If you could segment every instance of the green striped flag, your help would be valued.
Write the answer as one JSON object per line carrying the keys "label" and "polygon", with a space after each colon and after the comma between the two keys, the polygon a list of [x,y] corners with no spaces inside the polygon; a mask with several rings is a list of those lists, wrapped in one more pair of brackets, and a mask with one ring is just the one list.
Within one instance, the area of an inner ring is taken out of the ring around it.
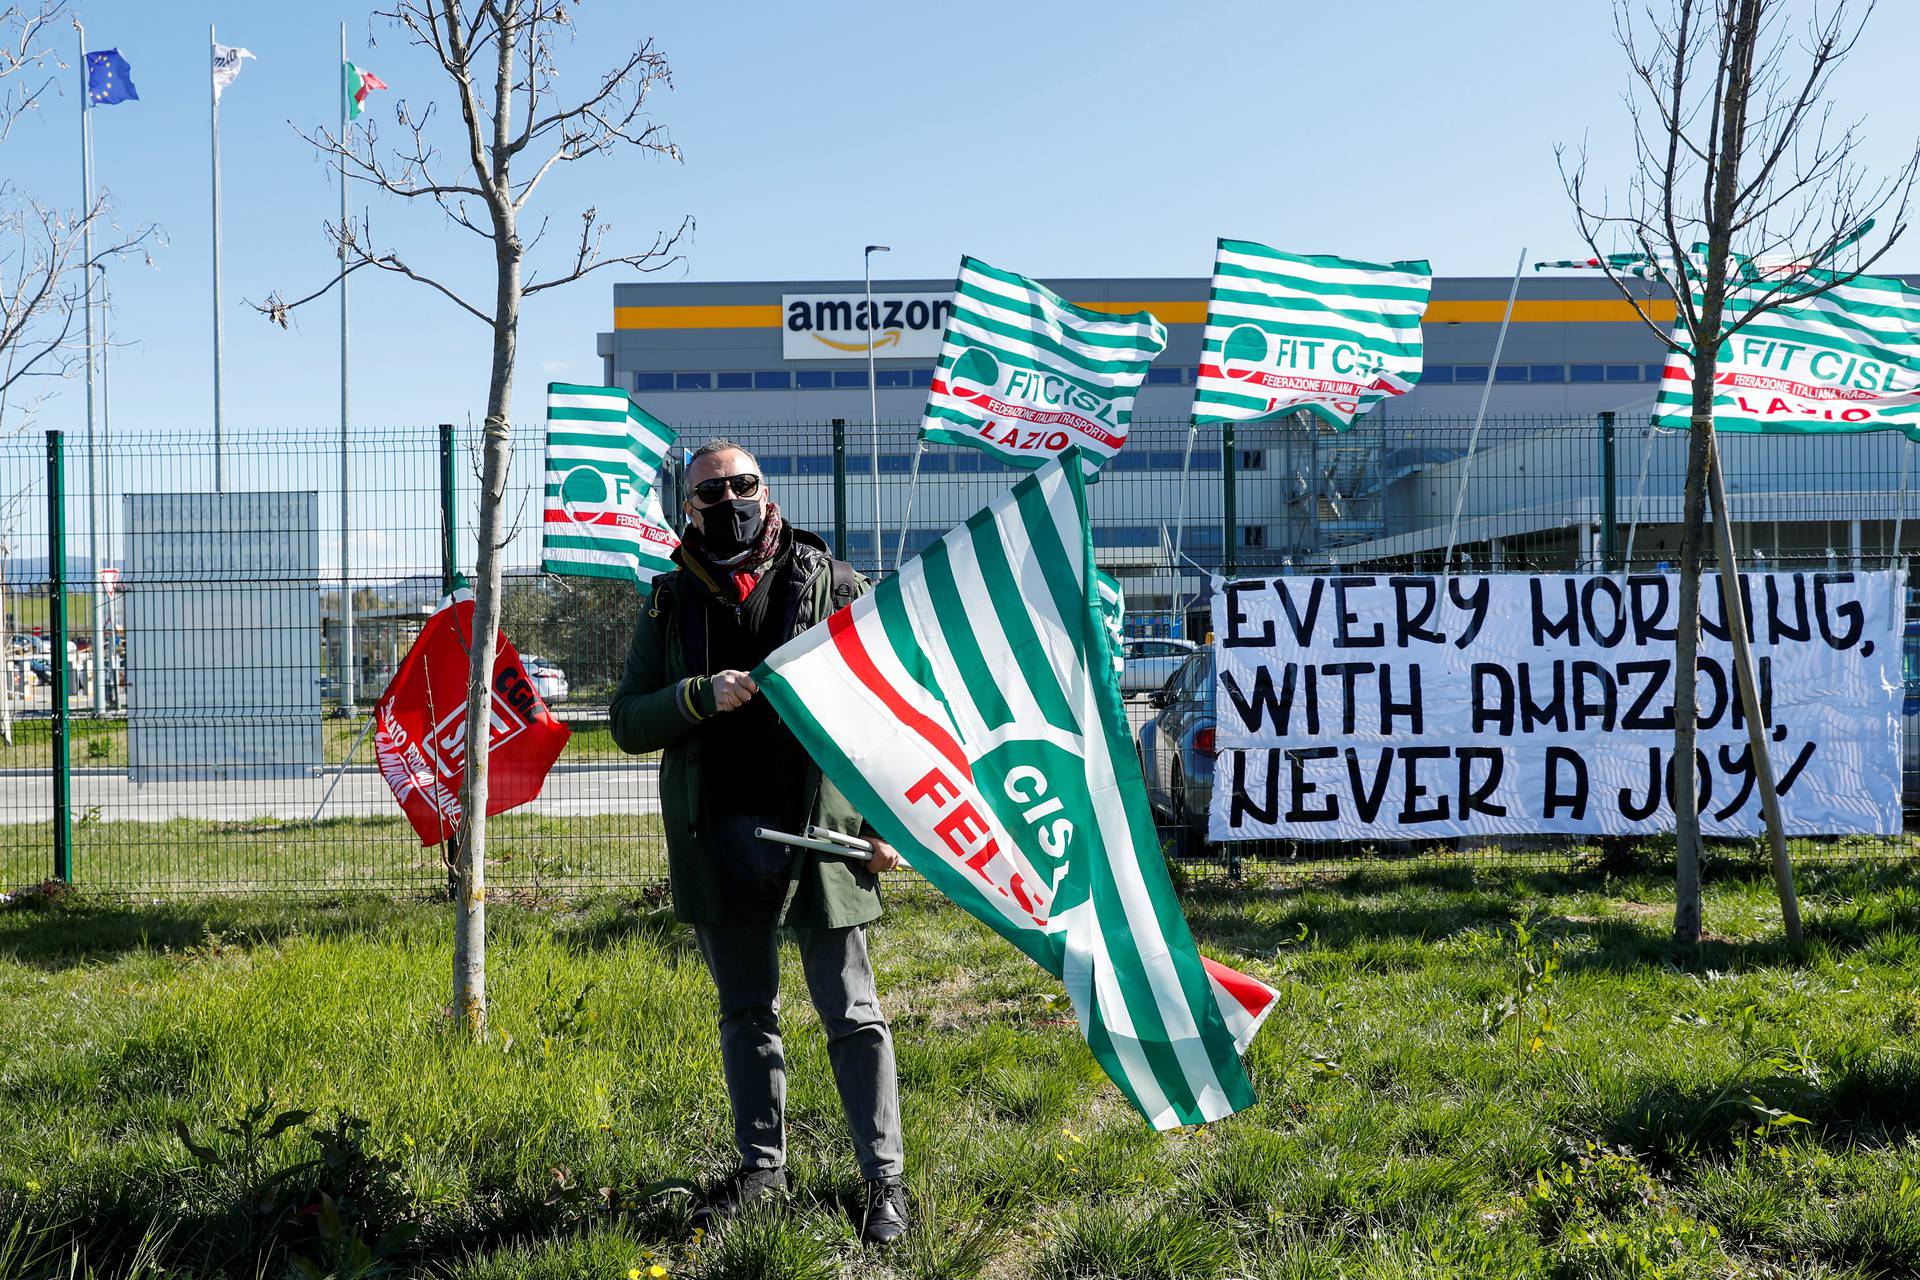
{"label": "green striped flag", "polygon": [[820,767],[921,875],[1064,983],[1088,1044],[1104,1070],[1157,1129],[1217,1119],[1255,1100],[1240,1058],[1277,996],[1271,987],[1200,956],[1169,880],[1115,673],[1118,592],[1094,567],[1081,457],[1070,447],[862,597],[775,652],[753,677]]}
{"label": "green striped flag", "polygon": [[1017,466],[1036,467],[1076,445],[1097,466],[1125,443],[1135,397],[1150,364],[1166,345],[1166,328],[1149,312],[1117,317],[1075,306],[1034,281],[964,256],[922,424],[921,441],[967,445],[985,450]]}
{"label": "green striped flag", "polygon": [[[1823,293],[1760,315],[1722,346],[1715,371],[1713,422],[1718,431],[1820,433],[1897,429],[1920,440],[1920,290],[1894,278],[1862,275]],[[1684,431],[1691,420],[1693,363],[1688,354],[1670,354],[1656,398],[1653,426]],[[1726,317],[1732,324],[1779,285],[1780,269],[1763,261],[1739,265],[1728,291]],[[1811,268],[1801,277],[1811,285],[1834,279],[1837,273]],[[1696,308],[1705,283],[1690,263]],[[1675,341],[1686,342],[1684,323],[1675,326]],[[1695,263],[1706,249],[1698,246]]]}
{"label": "green striped flag", "polygon": [[679,543],[665,519],[655,482],[676,432],[637,406],[628,394],[617,388],[550,383],[548,399],[542,570],[554,574],[624,579],[641,585],[673,567],[670,556]]}
{"label": "green striped flag", "polygon": [[1642,279],[1657,280],[1661,278],[1655,263],[1645,253],[1614,253],[1601,258],[1592,257],[1580,259],[1537,261],[1532,266],[1536,272],[1545,269],[1596,269],[1609,270],[1616,275],[1631,275]]}
{"label": "green striped flag", "polygon": [[1422,321],[1432,284],[1429,264],[1425,260],[1379,264],[1330,256],[1286,254],[1258,243],[1219,239],[1193,412],[1194,423],[1259,422],[1307,409],[1342,431],[1384,398],[1408,393],[1422,375]]}

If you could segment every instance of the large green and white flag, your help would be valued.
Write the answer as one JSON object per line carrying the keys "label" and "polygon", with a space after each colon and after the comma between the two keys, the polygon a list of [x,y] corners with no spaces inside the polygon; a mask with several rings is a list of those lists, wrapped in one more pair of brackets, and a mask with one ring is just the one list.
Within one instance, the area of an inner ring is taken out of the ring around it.
{"label": "large green and white flag", "polygon": [[671,554],[679,543],[665,518],[655,483],[676,432],[640,408],[625,391],[615,388],[550,383],[548,397],[542,570],[554,574],[624,579],[641,586],[672,567]]}
{"label": "large green and white flag", "polygon": [[1272,419],[1306,409],[1342,431],[1382,400],[1411,391],[1424,367],[1421,322],[1429,301],[1432,273],[1426,260],[1381,264],[1328,256],[1285,253],[1255,242],[1219,239],[1193,410],[1194,423],[1234,423]]}
{"label": "large green and white flag", "polygon": [[1115,673],[1118,592],[1095,568],[1086,518],[1083,461],[1071,448],[1018,484],[860,599],[773,653],[753,678],[820,767],[921,875],[1064,983],[1092,1053],[1156,1129],[1213,1120],[1252,1103],[1254,1096],[1240,1058],[1276,998],[1271,987],[1200,956],[1168,877]]}
{"label": "large green and white flag", "polygon": [[[1721,347],[1714,376],[1713,422],[1717,431],[1819,433],[1897,429],[1920,440],[1920,290],[1894,278],[1862,275],[1818,295],[1760,315]],[[1686,353],[1670,354],[1656,398],[1653,426],[1684,431],[1691,420],[1693,361]],[[1732,324],[1780,284],[1781,269],[1763,262],[1736,262],[1727,297],[1726,317]],[[1811,286],[1836,278],[1836,273],[1810,268],[1802,278]],[[1696,306],[1701,305],[1704,283],[1697,268],[1689,271]],[[1686,343],[1684,324],[1676,324],[1675,342]]]}
{"label": "large green and white flag", "polygon": [[1076,306],[1034,281],[964,256],[922,424],[921,440],[978,447],[1018,466],[1036,467],[1075,446],[1096,466],[1125,444],[1135,398],[1150,365],[1166,345],[1166,329],[1150,312],[1113,316]]}

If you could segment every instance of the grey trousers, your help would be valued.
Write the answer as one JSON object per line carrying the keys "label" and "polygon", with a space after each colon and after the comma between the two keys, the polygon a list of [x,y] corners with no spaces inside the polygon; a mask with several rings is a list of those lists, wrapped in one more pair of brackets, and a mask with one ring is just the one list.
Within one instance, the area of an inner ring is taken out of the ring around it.
{"label": "grey trousers", "polygon": [[[889,1026],[879,1006],[863,927],[795,930],[811,999],[826,1032],[829,1058],[864,1179],[897,1178],[903,1171],[903,1150],[894,1052]],[[747,1168],[778,1168],[785,1165],[785,1062],[778,1017],[778,927],[769,921],[695,926],[698,943],[718,991],[721,1052],[741,1164]]]}

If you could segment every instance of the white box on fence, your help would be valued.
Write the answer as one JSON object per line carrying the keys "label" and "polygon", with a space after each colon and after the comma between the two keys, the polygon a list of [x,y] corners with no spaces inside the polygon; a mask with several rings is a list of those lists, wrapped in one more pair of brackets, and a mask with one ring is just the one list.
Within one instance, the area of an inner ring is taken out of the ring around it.
{"label": "white box on fence", "polygon": [[126,559],[125,595],[129,774],[132,782],[307,777],[322,765],[318,497],[314,491],[297,492],[126,494],[125,501]]}

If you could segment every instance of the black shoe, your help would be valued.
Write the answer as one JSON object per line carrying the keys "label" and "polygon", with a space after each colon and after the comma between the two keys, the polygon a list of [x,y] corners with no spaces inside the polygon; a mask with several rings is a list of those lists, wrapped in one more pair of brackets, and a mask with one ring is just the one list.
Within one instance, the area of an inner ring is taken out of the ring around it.
{"label": "black shoe", "polygon": [[865,1211],[861,1234],[862,1241],[871,1244],[887,1244],[896,1240],[907,1231],[909,1223],[905,1184],[898,1178],[868,1180],[865,1185]]}
{"label": "black shoe", "polygon": [[742,1168],[707,1191],[704,1204],[693,1214],[692,1226],[710,1230],[716,1220],[723,1220],[736,1215],[754,1203],[772,1196],[784,1196],[790,1192],[790,1182],[785,1168]]}

